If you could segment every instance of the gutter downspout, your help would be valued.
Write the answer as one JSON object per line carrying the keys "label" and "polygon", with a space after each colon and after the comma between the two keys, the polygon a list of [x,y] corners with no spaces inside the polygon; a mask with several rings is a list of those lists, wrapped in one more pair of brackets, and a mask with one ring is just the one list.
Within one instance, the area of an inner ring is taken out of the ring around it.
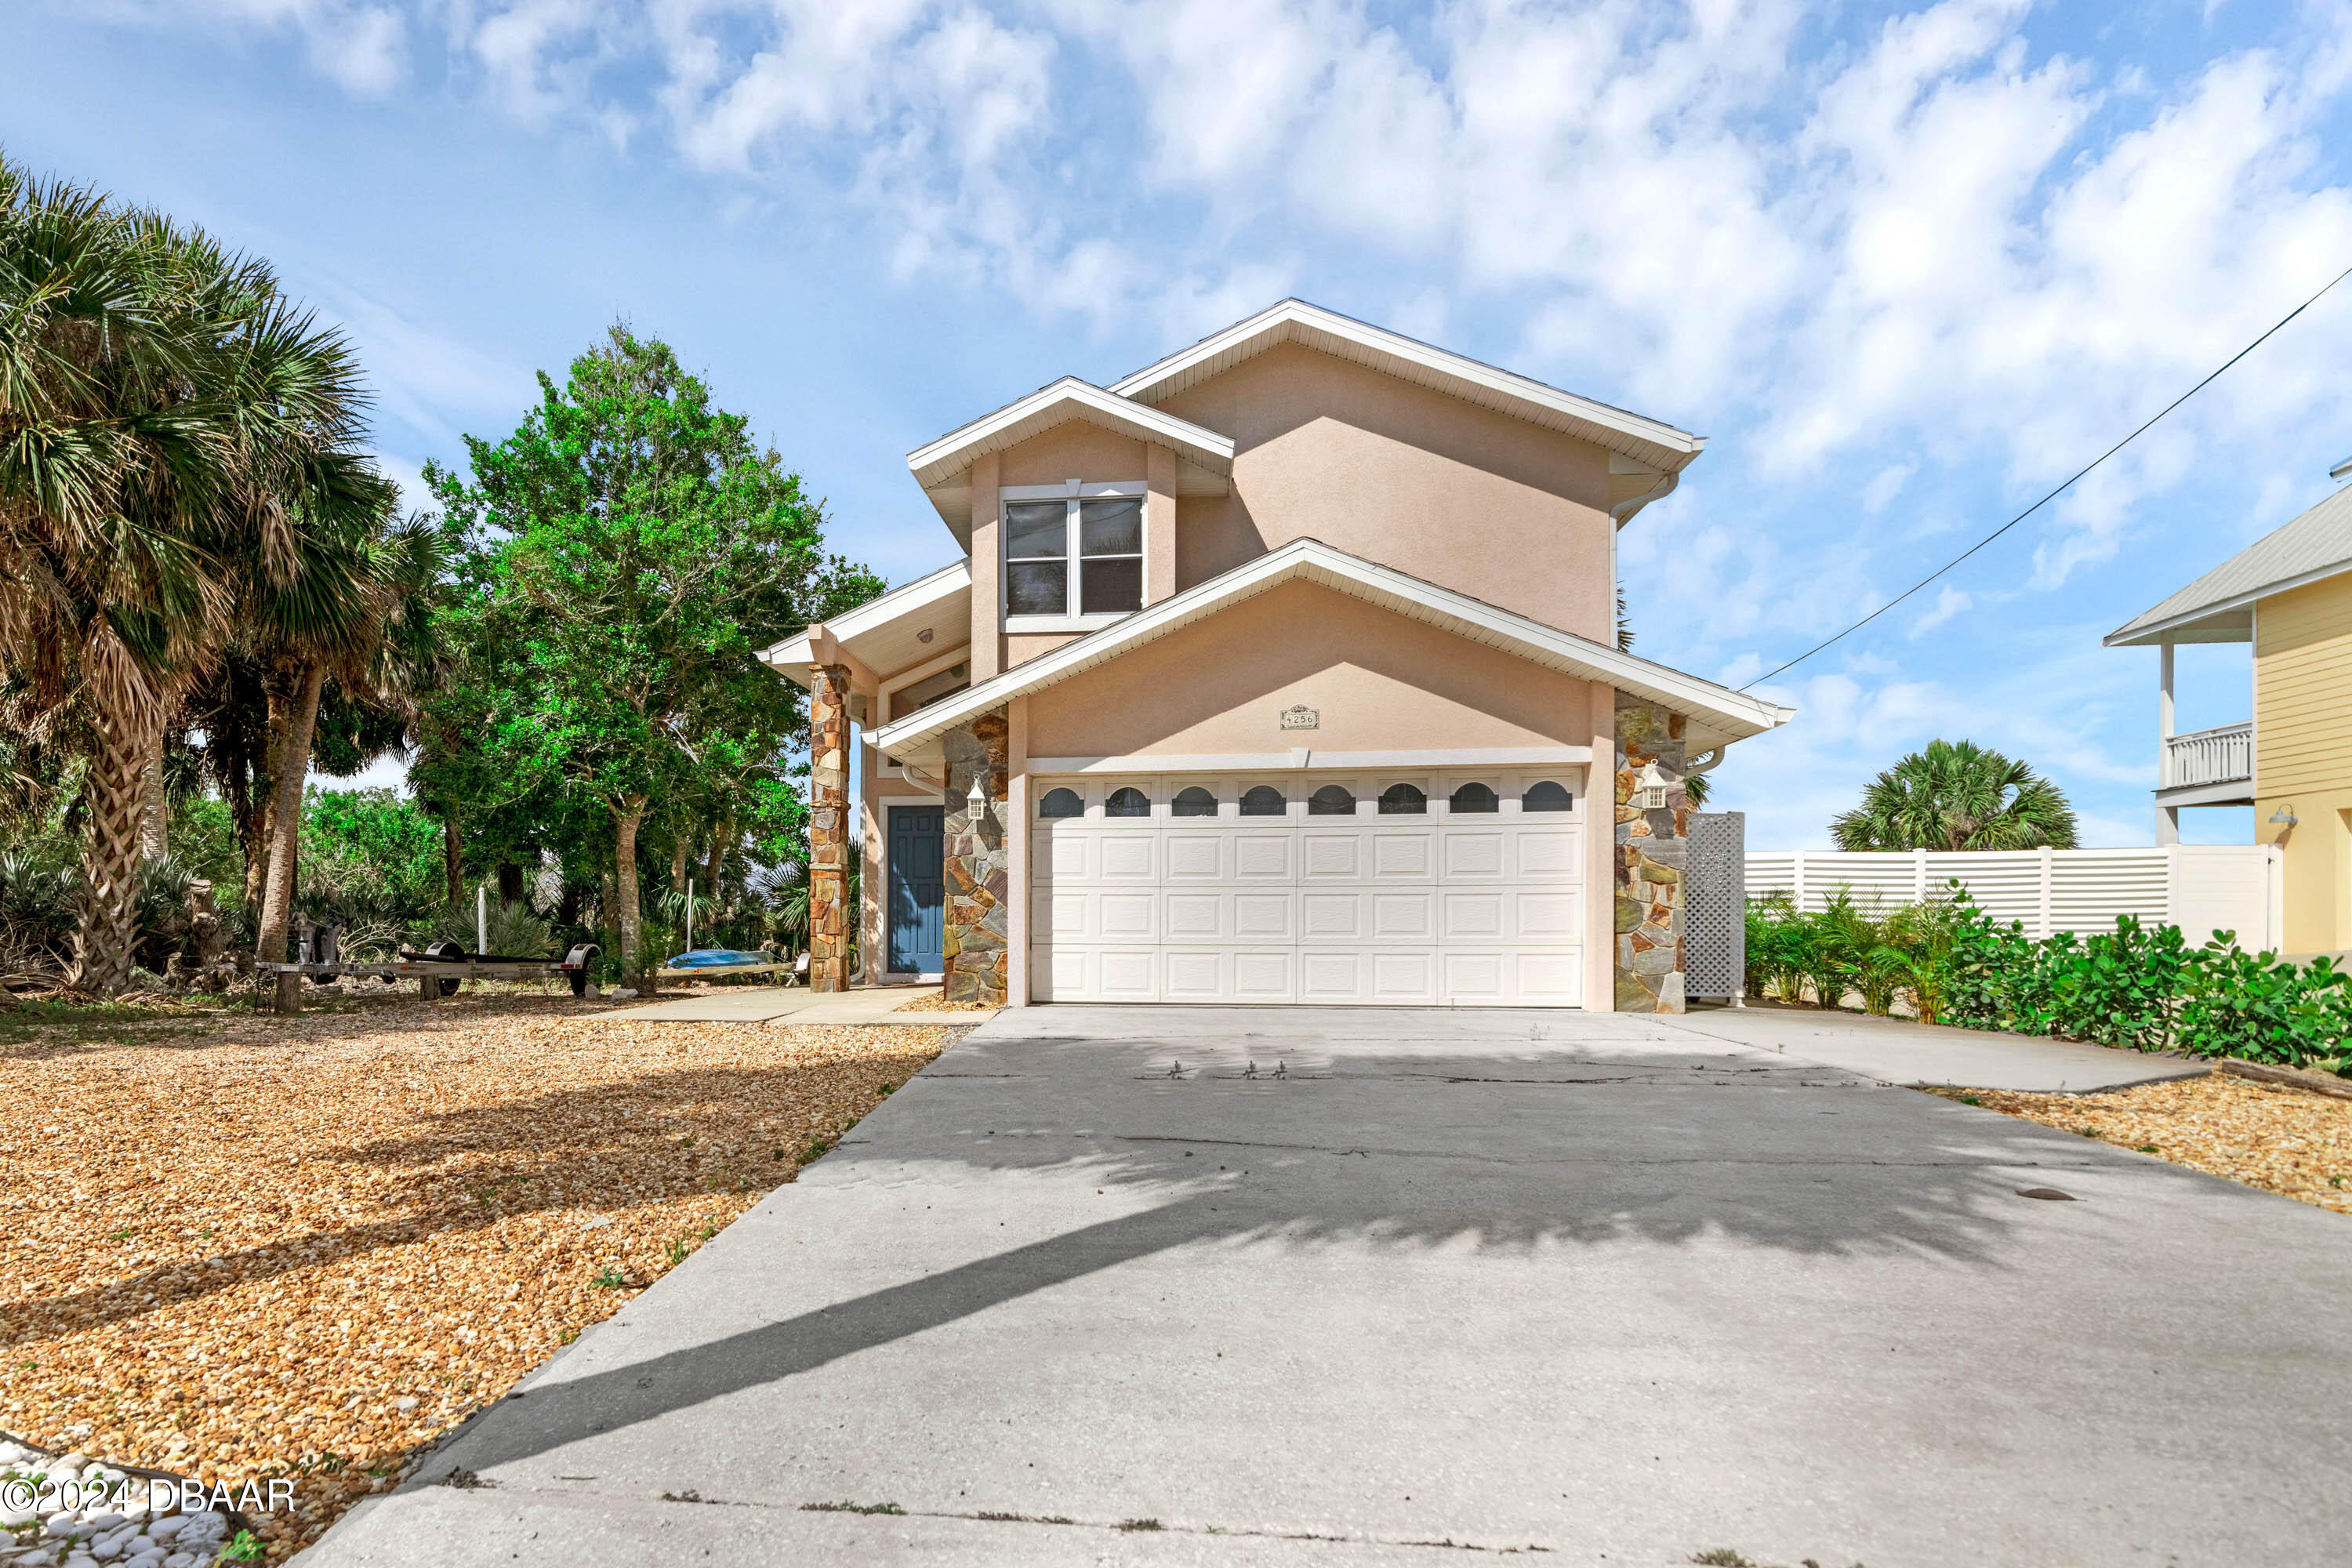
{"label": "gutter downspout", "polygon": [[1658,483],[1650,489],[1619,503],[1611,509],[1612,526],[1609,540],[1609,567],[1612,626],[1612,646],[1614,646],[1613,624],[1616,597],[1622,586],[1618,559],[1618,534],[1643,507],[1668,495],[1679,485],[1679,469],[1664,475]]}

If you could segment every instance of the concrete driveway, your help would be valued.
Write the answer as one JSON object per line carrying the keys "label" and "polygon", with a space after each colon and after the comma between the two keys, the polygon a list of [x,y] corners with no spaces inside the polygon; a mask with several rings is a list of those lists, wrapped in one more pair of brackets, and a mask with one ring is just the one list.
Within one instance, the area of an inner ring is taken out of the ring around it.
{"label": "concrete driveway", "polygon": [[1561,1563],[1663,1567],[1717,1548],[1793,1568],[2340,1563],[2352,1556],[2352,1502],[2330,1479],[2352,1393],[2352,1222],[2166,1163],[1666,1021],[1550,1013],[1058,1008],[1007,1012],[934,1063],[844,1142],[431,1458],[417,1483],[351,1516],[303,1563],[1447,1563],[1465,1547],[1549,1551]]}

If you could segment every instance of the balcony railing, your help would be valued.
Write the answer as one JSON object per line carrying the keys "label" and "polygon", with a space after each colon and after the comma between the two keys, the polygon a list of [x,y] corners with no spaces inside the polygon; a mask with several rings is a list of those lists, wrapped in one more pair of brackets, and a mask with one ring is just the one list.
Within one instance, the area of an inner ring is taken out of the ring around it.
{"label": "balcony railing", "polygon": [[2251,721],[2171,737],[2165,743],[2159,788],[2166,790],[2248,781],[2253,776],[2253,726]]}

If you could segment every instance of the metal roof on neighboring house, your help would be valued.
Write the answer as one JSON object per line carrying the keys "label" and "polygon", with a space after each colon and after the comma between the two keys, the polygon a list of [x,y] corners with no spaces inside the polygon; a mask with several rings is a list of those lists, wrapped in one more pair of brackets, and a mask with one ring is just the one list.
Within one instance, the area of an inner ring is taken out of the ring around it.
{"label": "metal roof on neighboring house", "polygon": [[2352,570],[2352,486],[2346,487],[2216,567],[2105,638],[2105,647],[2145,646],[2164,643],[2251,641],[2255,600]]}

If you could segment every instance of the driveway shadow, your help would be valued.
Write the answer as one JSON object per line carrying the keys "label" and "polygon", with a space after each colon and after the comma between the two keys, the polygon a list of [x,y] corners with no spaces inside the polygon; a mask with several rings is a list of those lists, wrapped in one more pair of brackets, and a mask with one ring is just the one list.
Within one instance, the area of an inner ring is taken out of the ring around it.
{"label": "driveway shadow", "polygon": [[[1443,1247],[1507,1255],[1639,1243],[1679,1248],[1706,1239],[1822,1258],[1912,1256],[1969,1269],[2001,1269],[2005,1239],[2032,1203],[2018,1188],[2135,1164],[2141,1181],[2216,1186],[2215,1180],[2011,1119],[1735,1047],[1650,1041],[1476,1043],[1477,1049],[1352,1049],[1344,1039],[1294,1037],[1222,1053],[1177,1036],[1093,1042],[989,1032],[948,1053],[802,1183],[799,1189],[922,1186],[987,1204],[993,1186],[1013,1214],[1040,1190],[1121,1192],[1127,1212],[668,1352],[541,1383],[485,1413],[424,1474],[495,1467],[794,1375],[1138,1260],[1186,1248],[1356,1249],[1406,1258]],[[726,1276],[694,1259],[702,1292],[752,1290],[758,1272],[781,1259],[745,1258],[738,1247]],[[664,1288],[631,1307],[632,1315],[707,1311]]]}

